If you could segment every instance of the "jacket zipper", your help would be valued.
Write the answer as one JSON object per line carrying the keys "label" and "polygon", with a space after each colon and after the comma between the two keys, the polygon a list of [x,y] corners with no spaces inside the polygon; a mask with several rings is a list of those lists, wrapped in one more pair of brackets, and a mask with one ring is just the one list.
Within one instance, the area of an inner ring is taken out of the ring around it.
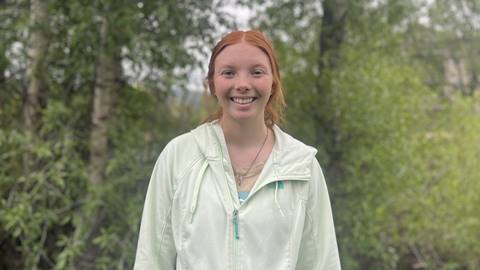
{"label": "jacket zipper", "polygon": [[238,241],[240,239],[239,234],[239,220],[238,209],[234,209],[233,214],[232,220],[233,226],[233,269],[239,269],[239,265],[238,264],[240,260],[239,261]]}
{"label": "jacket zipper", "polygon": [[236,208],[233,213],[233,218],[234,234],[234,238],[238,240],[239,239],[239,222],[238,211]]}

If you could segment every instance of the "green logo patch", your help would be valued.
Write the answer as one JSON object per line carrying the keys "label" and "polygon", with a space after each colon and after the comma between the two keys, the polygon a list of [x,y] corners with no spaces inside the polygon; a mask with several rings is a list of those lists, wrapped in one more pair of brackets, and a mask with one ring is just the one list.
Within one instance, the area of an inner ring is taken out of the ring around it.
{"label": "green logo patch", "polygon": [[269,188],[274,189],[275,189],[278,182],[278,189],[284,189],[284,181],[277,181],[277,182],[273,182],[269,184],[268,185]]}

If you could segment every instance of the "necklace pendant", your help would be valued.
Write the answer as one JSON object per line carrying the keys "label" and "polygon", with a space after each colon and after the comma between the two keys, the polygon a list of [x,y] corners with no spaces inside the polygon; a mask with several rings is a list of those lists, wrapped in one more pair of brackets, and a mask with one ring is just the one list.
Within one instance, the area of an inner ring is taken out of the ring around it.
{"label": "necklace pendant", "polygon": [[239,175],[237,181],[237,185],[240,186],[241,186],[241,184],[243,180],[243,176]]}
{"label": "necklace pendant", "polygon": [[264,147],[268,137],[268,128],[267,130],[264,141],[259,149],[256,154],[255,157],[248,168],[245,173],[241,174],[240,174],[234,170],[234,174],[236,182],[239,187],[241,186],[241,182],[243,182],[244,178],[245,177],[246,177],[254,165],[257,160],[257,159],[262,151],[263,147]]}

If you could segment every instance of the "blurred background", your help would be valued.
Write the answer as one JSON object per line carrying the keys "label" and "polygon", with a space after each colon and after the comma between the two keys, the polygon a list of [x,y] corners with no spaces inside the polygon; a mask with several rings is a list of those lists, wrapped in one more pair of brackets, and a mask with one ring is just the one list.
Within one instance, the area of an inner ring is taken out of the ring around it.
{"label": "blurred background", "polygon": [[197,0],[168,1],[108,0],[88,1],[2,0],[0,6],[0,269],[132,269],[143,202],[150,174],[157,156],[170,139],[197,126],[215,106],[202,85],[210,50],[220,37],[234,29],[259,28],[271,38],[278,53],[288,106],[282,128],[301,140],[319,149],[318,156],[328,181],[343,269],[480,269],[480,24],[480,0],[409,0],[239,1]]}

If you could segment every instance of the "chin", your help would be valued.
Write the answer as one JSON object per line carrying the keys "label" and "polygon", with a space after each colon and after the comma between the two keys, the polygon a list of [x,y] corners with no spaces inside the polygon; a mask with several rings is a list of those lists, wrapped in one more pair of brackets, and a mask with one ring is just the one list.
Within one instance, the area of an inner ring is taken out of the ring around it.
{"label": "chin", "polygon": [[[253,114],[244,114],[238,115],[240,114],[235,114],[233,115],[229,115],[229,119],[234,121],[244,123],[258,121],[258,119],[260,119],[259,115]],[[263,121],[263,118],[261,118],[261,121]]]}

